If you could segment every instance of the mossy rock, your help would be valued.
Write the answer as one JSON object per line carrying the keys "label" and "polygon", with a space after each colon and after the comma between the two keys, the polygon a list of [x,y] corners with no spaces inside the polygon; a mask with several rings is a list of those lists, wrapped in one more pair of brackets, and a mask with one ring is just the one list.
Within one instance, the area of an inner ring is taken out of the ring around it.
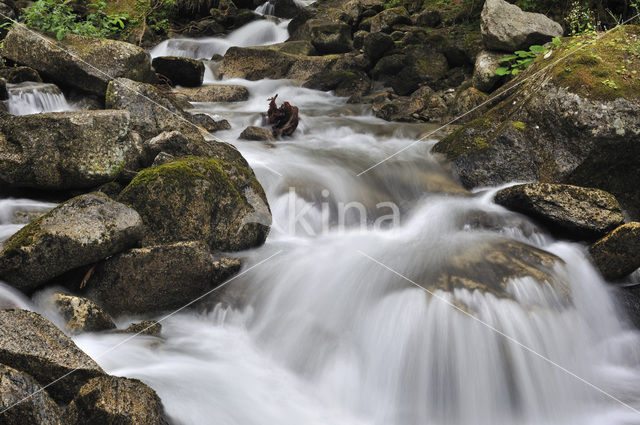
{"label": "mossy rock", "polygon": [[[564,183],[602,189],[615,195],[627,211],[634,217],[640,216],[640,197],[637,190],[640,184],[640,171],[634,159],[640,157],[640,116],[636,112],[640,107],[640,26],[622,26],[597,39],[587,36],[564,38],[561,45],[549,54],[541,54],[528,69],[497,91],[490,110],[478,119],[469,123],[434,146],[434,152],[444,154],[467,188],[502,184],[511,181],[537,180],[552,183]],[[484,140],[480,145],[475,141]]]}
{"label": "mossy rock", "polygon": [[185,157],[175,161],[141,171],[121,193],[119,199],[132,206],[140,213],[148,231],[143,240],[144,246],[182,241],[204,241],[213,250],[243,250],[262,244],[266,238],[271,221],[270,212],[264,192],[252,171],[245,162],[203,157]]}

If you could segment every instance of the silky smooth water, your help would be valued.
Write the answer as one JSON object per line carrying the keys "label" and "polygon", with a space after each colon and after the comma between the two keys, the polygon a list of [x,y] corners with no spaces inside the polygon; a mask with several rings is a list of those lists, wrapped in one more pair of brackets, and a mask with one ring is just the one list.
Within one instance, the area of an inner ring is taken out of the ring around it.
{"label": "silky smooth water", "polygon": [[[242,295],[229,305],[213,295],[208,304],[216,307],[181,312],[164,320],[162,338],[139,336],[112,350],[128,336],[97,334],[76,335],[75,341],[109,373],[141,379],[157,391],[174,423],[187,425],[342,424],[530,425],[640,424],[640,388],[640,340],[637,332],[626,325],[607,285],[589,263],[583,245],[556,240],[532,222],[493,203],[494,188],[469,193],[461,189],[430,152],[435,140],[418,143],[364,174],[357,174],[412,143],[428,126],[385,122],[371,116],[366,107],[345,104],[345,99],[299,87],[287,80],[246,81],[232,80],[221,82],[246,85],[252,95],[247,102],[223,104],[194,103],[194,111],[229,120],[233,129],[215,134],[217,139],[232,142],[248,160],[265,189],[275,222],[265,246],[239,254],[244,260],[244,271],[227,285]],[[526,243],[552,252],[565,262],[556,266],[548,283],[525,277],[509,282],[506,298],[469,290],[426,292],[415,285],[432,288],[434,272],[453,262],[461,248],[484,248],[504,239]],[[300,108],[300,126],[292,138],[269,144],[236,140],[247,125],[261,125],[268,98],[276,94]]]}
{"label": "silky smooth water", "polygon": [[66,111],[74,109],[67,101],[61,90],[54,84],[31,82],[26,82],[18,84],[7,84],[7,89],[9,96],[7,103],[9,113],[15,115],[24,115],[47,112],[57,112]]}

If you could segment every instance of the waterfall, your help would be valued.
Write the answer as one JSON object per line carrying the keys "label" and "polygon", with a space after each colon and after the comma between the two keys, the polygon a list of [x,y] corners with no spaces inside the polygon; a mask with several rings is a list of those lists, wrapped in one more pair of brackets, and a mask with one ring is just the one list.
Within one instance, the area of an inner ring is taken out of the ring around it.
{"label": "waterfall", "polygon": [[268,1],[255,8],[255,12],[261,15],[274,15],[275,8],[274,4]]}
{"label": "waterfall", "polygon": [[56,85],[43,83],[28,82],[17,84],[7,84],[7,89],[9,96],[7,103],[9,113],[15,115],[23,115],[47,112],[56,112],[72,110],[73,109],[67,102],[64,95]]}

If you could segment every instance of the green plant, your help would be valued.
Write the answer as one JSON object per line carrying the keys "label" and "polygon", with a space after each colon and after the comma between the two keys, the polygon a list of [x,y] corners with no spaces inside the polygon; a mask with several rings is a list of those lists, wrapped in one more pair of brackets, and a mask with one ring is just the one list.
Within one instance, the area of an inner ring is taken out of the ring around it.
{"label": "green plant", "polygon": [[[513,55],[500,59],[500,62],[506,62],[506,66],[497,68],[495,72],[496,75],[516,75],[528,67],[535,59],[539,55],[547,52],[549,49],[546,47],[538,45],[531,45],[528,50],[521,50],[515,51]],[[553,38],[552,45],[557,46],[561,44],[562,40],[558,38]]]}
{"label": "green plant", "polygon": [[140,39],[144,34],[145,27],[148,27],[156,33],[160,33],[167,34],[171,28],[170,20],[176,13],[178,4],[176,0],[138,0],[136,4],[137,18],[131,21],[132,24],[141,24]]}
{"label": "green plant", "polygon": [[128,14],[105,14],[106,4],[103,0],[89,6],[90,11],[84,19],[77,15],[69,5],[70,0],[63,1],[49,0],[38,0],[23,11],[22,19],[28,27],[55,34],[57,39],[61,40],[65,34],[69,33],[92,37],[114,37],[124,29]]}
{"label": "green plant", "polygon": [[574,1],[569,8],[569,12],[565,18],[565,22],[568,34],[572,36],[578,35],[593,31],[596,29],[596,24],[594,14],[589,8],[588,4],[578,1]]}

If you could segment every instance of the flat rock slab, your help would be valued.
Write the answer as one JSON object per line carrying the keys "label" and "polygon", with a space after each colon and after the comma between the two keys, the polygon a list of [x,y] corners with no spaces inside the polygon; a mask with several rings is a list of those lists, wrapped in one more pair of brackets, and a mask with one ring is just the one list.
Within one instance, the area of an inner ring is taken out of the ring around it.
{"label": "flat rock slab", "polygon": [[195,88],[183,88],[175,89],[174,91],[178,96],[182,96],[192,102],[236,102],[249,100],[249,92],[246,87],[239,85],[209,85]]}
{"label": "flat rock slab", "polygon": [[612,280],[623,278],[631,273],[640,267],[640,222],[631,222],[617,228],[612,232],[592,245],[589,250],[593,261],[605,278]]}
{"label": "flat rock slab", "polygon": [[104,371],[87,355],[76,346],[74,342],[52,323],[36,313],[24,310],[0,310],[0,363],[7,365],[32,376],[58,402],[69,402],[81,386],[88,380],[97,376],[104,375]]}
{"label": "flat rock slab", "polygon": [[99,193],[92,193],[73,198],[33,221],[5,241],[0,252],[0,278],[23,292],[29,292],[51,279],[77,267],[93,263],[131,247],[142,239],[143,225],[140,215],[134,210]]}
{"label": "flat rock slab", "polygon": [[495,198],[496,203],[539,220],[563,233],[567,233],[574,237],[588,239],[594,239],[602,236],[624,223],[625,218],[618,202],[614,196],[602,190],[563,184],[532,183],[512,186],[499,191]]}

